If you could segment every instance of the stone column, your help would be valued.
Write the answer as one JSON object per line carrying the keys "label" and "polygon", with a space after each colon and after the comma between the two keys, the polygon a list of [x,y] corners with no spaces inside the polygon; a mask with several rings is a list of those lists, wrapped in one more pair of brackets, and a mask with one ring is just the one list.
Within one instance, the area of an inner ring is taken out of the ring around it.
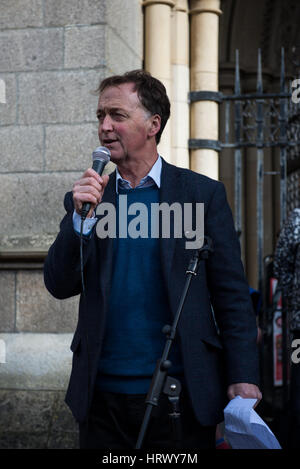
{"label": "stone column", "polygon": [[[171,92],[171,11],[175,4],[173,0],[146,0],[143,2],[145,17],[145,69],[158,79],[162,81],[166,88],[169,98],[172,99]],[[168,161],[171,161],[171,125],[169,121],[164,130],[158,149],[159,153]]]}
{"label": "stone column", "polygon": [[[191,24],[191,91],[201,91],[218,92],[218,46],[220,5],[220,0],[191,0],[190,6]],[[218,142],[218,103],[213,100],[206,99],[191,103],[191,139],[198,139]],[[218,157],[218,151],[209,147],[208,141],[206,145],[202,142],[202,148],[191,150],[191,169],[198,172],[205,174],[215,179],[219,178]]]}
{"label": "stone column", "polygon": [[172,115],[172,152],[171,157],[172,163],[178,166],[189,168],[189,155],[188,142],[190,130],[189,129],[189,105],[188,101],[189,83],[189,27],[188,4],[188,0],[176,0],[176,2],[172,17],[172,54],[171,58],[172,64],[172,105],[171,109]]}

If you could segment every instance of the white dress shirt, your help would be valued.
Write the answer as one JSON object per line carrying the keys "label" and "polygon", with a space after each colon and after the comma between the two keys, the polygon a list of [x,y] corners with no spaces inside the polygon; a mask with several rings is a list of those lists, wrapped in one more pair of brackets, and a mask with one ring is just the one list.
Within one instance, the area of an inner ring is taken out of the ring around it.
{"label": "white dress shirt", "polygon": [[[135,188],[140,188],[149,187],[155,184],[160,188],[161,180],[161,176],[162,160],[159,154],[156,161],[147,175],[141,179],[140,183]],[[133,189],[129,181],[121,177],[117,167],[116,170],[116,192],[118,195],[119,187],[125,189]],[[94,213],[92,218],[86,218],[83,224],[83,234],[88,236],[97,220]],[[80,234],[81,221],[81,217],[74,209],[73,216],[73,226],[75,231]]]}

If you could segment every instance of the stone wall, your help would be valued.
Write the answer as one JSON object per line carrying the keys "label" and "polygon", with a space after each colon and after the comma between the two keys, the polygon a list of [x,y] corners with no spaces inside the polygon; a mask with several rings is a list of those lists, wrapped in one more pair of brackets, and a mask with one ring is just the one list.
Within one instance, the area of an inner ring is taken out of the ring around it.
{"label": "stone wall", "polygon": [[111,74],[142,67],[142,11],[139,0],[13,0],[2,0],[0,20],[0,81],[5,84],[5,100],[0,101],[0,262],[0,448],[77,448],[77,429],[72,417],[63,401],[72,359],[69,348],[77,320],[78,297],[60,301],[51,297],[44,287],[42,270],[44,256],[57,233],[60,220],[64,214],[63,203],[64,193],[71,189],[73,183],[91,163],[91,153],[98,144],[96,113],[97,97],[94,92],[100,79]]}

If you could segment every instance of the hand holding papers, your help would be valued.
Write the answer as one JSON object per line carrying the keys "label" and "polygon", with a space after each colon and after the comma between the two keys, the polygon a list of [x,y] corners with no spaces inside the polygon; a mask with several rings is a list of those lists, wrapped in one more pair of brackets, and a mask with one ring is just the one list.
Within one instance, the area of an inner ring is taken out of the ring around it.
{"label": "hand holding papers", "polygon": [[256,399],[245,399],[238,396],[231,400],[224,410],[225,422],[225,436],[233,449],[282,449],[273,433],[265,423],[259,416],[252,407],[256,404]]}

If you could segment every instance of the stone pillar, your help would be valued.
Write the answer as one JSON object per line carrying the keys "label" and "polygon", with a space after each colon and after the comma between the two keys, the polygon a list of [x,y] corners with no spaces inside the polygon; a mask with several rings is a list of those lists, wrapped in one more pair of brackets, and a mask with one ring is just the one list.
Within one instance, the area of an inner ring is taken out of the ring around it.
{"label": "stone pillar", "polygon": [[[172,99],[171,92],[171,81],[172,77],[171,68],[171,11],[175,4],[173,0],[145,0],[143,4],[145,11],[145,69],[158,79],[162,81],[166,88],[169,98]],[[158,149],[159,153],[168,161],[171,161],[171,126],[170,119],[164,130]]]}
{"label": "stone pillar", "polygon": [[189,83],[189,29],[188,0],[176,0],[176,2],[172,17],[172,54],[171,58],[172,64],[172,105],[171,109],[172,115],[171,127],[172,135],[172,152],[171,157],[172,163],[178,166],[189,168],[189,151],[188,146],[189,132],[189,105],[188,101]]}
{"label": "stone pillar", "polygon": [[[220,5],[220,0],[191,0],[191,7],[190,11],[191,19],[191,91],[203,91],[218,92],[218,46]],[[218,103],[211,100],[201,100],[191,104],[191,139],[218,140]],[[191,151],[191,169],[198,172],[205,174],[213,178],[218,179],[219,175],[218,160],[218,153],[215,149],[200,148]]]}

